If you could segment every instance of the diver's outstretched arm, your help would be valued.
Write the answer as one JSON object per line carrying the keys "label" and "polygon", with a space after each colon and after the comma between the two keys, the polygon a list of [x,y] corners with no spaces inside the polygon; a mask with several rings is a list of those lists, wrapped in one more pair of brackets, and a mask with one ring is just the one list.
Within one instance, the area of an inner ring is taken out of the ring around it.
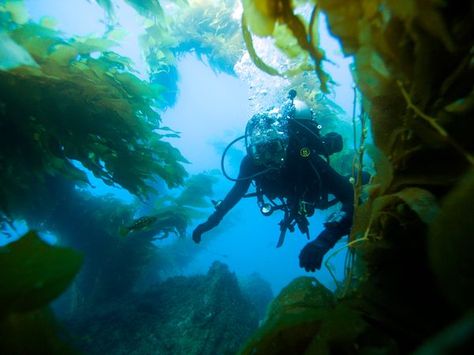
{"label": "diver's outstretched arm", "polygon": [[193,232],[192,237],[195,243],[200,243],[202,234],[212,229],[218,225],[222,219],[240,200],[244,196],[248,189],[252,180],[250,177],[253,175],[253,165],[247,155],[241,162],[238,178],[235,184],[222,201],[217,205],[214,213],[210,215],[207,221],[197,226]]}
{"label": "diver's outstretched arm", "polygon": [[302,250],[299,257],[301,266],[307,271],[313,271],[320,269],[324,255],[332,248],[341,237],[348,234],[352,225],[352,221],[354,209],[354,198],[353,187],[349,180],[338,173],[324,161],[319,157],[312,161],[320,175],[323,185],[327,188],[328,192],[334,195],[342,204],[341,210],[331,215],[325,223],[325,229],[320,233],[316,239],[308,243]]}

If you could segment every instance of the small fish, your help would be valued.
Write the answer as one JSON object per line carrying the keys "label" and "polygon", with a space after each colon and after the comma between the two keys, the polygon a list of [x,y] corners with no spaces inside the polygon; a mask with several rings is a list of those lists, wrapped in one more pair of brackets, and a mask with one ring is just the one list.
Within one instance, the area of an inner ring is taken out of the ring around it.
{"label": "small fish", "polygon": [[123,227],[121,227],[120,232],[120,233],[123,237],[132,232],[137,232],[145,230],[148,228],[156,222],[158,218],[157,216],[144,216],[135,220],[131,225]]}

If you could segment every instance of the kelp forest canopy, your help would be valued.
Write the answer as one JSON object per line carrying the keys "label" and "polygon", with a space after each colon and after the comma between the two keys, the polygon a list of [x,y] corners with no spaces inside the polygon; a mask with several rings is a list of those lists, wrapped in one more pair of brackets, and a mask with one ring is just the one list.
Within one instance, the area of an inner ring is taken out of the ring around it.
{"label": "kelp forest canopy", "polygon": [[[120,31],[111,26],[103,36],[67,36],[55,27],[52,19],[44,18],[38,23],[30,20],[23,1],[0,1],[0,180],[0,224],[2,233],[8,233],[16,220],[23,220],[31,228],[56,235],[59,243],[75,250],[48,245],[38,237],[38,233],[30,232],[19,240],[1,248],[0,298],[2,305],[0,312],[1,349],[28,352],[39,347],[46,347],[64,353],[65,345],[55,337],[57,325],[46,306],[69,286],[80,269],[72,288],[65,297],[69,314],[81,314],[81,310],[109,299],[131,293],[151,263],[156,272],[185,265],[191,259],[189,246],[179,242],[160,248],[153,245],[154,241],[174,235],[181,239],[185,236],[187,225],[195,218],[204,218],[200,209],[207,206],[216,179],[210,172],[188,177],[185,168],[187,161],[167,138],[179,138],[179,133],[161,124],[160,111],[174,103],[177,78],[175,74],[176,56],[193,48],[198,42],[190,37],[178,41],[169,36],[171,24],[160,24],[156,14],[151,15],[143,40],[151,75],[147,79],[137,72],[131,60],[113,51],[120,42]],[[96,196],[88,192],[89,173],[109,185],[122,187],[142,200],[149,199],[148,211],[154,222],[138,230],[132,229],[140,203],[128,204],[108,196]],[[202,21],[209,21],[203,8],[191,10],[185,2],[178,5],[203,16]],[[209,41],[200,43],[202,53],[212,52]],[[23,264],[26,259],[31,261],[23,267],[14,267]],[[184,22],[176,21],[175,26],[184,26]],[[128,237],[130,230],[134,232],[133,238]],[[179,186],[178,191],[167,190]]]}
{"label": "kelp forest canopy", "polygon": [[[120,186],[142,198],[154,192],[155,179],[164,180],[169,187],[176,187],[182,184],[186,176],[184,165],[188,161],[167,141],[168,137],[179,137],[178,133],[161,126],[160,111],[174,104],[177,91],[177,60],[184,53],[194,53],[208,63],[214,70],[243,76],[252,64],[245,59],[246,48],[258,67],[265,66],[267,73],[276,74],[259,58],[247,26],[241,31],[240,3],[234,0],[218,1],[127,1],[143,18],[143,33],[139,39],[148,68],[146,75],[136,72],[133,61],[113,51],[123,41],[123,31],[115,20],[115,5],[113,1],[96,1],[106,11],[107,29],[102,36],[67,36],[55,27],[54,19],[43,18],[37,23],[30,19],[24,2],[3,0],[0,4],[2,39],[1,52],[2,134],[0,205],[3,211],[13,215],[24,205],[40,204],[46,191],[39,191],[44,184],[39,183],[51,176],[63,176],[77,184],[88,184],[84,168],[107,184]],[[321,79],[321,89],[326,92],[328,78],[320,66],[324,54],[317,47],[318,37],[316,31],[309,37],[309,42],[303,40],[306,26],[317,28],[317,12],[305,10],[306,16],[290,16],[284,18],[284,23],[275,25],[274,44],[284,55],[279,59],[287,69],[278,74],[289,78],[286,88],[293,87],[319,110],[323,121],[330,127],[339,113],[330,100],[316,99],[320,92],[317,78]],[[255,21],[250,15],[259,12],[246,10],[249,5],[244,1],[243,6],[249,20],[251,30]],[[254,99],[263,99],[264,93]],[[313,76],[311,68],[317,68]]]}
{"label": "kelp forest canopy", "polygon": [[[68,36],[56,28],[54,19],[44,17],[38,23],[30,19],[25,4],[18,0],[0,2],[1,50],[1,128],[0,175],[3,183],[0,189],[0,205],[3,221],[25,218],[29,211],[46,210],[45,203],[53,203],[48,188],[55,178],[61,177],[78,186],[90,184],[86,171],[110,185],[122,187],[142,199],[156,192],[157,181],[164,181],[170,188],[181,186],[187,175],[185,169],[186,159],[169,142],[168,138],[179,138],[179,133],[161,125],[160,112],[175,103],[177,88],[177,61],[182,54],[191,52],[207,62],[214,70],[241,76],[253,66],[246,56],[246,48],[252,48],[251,57],[258,64],[258,58],[248,29],[241,30],[241,4],[235,0],[217,1],[127,1],[143,18],[143,32],[139,40],[148,66],[148,73],[137,72],[132,61],[114,51],[123,39],[123,30],[115,20],[115,3],[111,1],[97,1],[106,10],[107,28],[102,36]],[[279,60],[283,61],[286,54],[285,75],[290,79],[280,91],[293,87],[317,109],[324,124],[331,128],[340,111],[331,101],[318,96],[320,92],[316,77],[327,78],[320,69],[313,76],[309,70],[315,55],[307,52],[309,43],[303,44],[300,37],[305,26],[317,27],[315,12],[307,12],[307,19],[291,16],[293,26],[277,26],[274,43],[284,54]],[[265,94],[257,92],[253,102],[263,101]],[[349,167],[351,158],[346,156],[340,164]],[[318,42],[316,32],[311,39],[311,44]],[[293,37],[294,26],[300,31]],[[257,80],[257,75],[252,71],[252,80]],[[322,87],[326,88],[326,81],[322,80]]]}
{"label": "kelp forest canopy", "polygon": [[[114,294],[128,293],[157,250],[150,249],[153,240],[173,234],[183,238],[187,226],[206,204],[216,178],[209,174],[187,177],[186,159],[168,140],[180,134],[161,124],[160,111],[175,104],[177,89],[177,61],[183,53],[194,52],[215,70],[238,76],[250,65],[269,77],[281,77],[313,106],[328,128],[337,125],[349,140],[353,127],[337,119],[339,110],[324,96],[334,83],[323,67],[331,59],[320,46],[318,31],[320,15],[325,14],[331,33],[340,40],[344,53],[354,59],[353,77],[362,97],[363,113],[353,121],[358,124],[356,152],[342,155],[333,163],[342,170],[353,169],[356,207],[354,226],[345,249],[350,249],[344,281],[334,296],[313,278],[296,279],[273,301],[263,325],[242,350],[243,354],[289,353],[377,352],[404,353],[416,350],[423,354],[446,347],[446,351],[467,344],[463,334],[473,335],[473,230],[474,190],[472,118],[474,108],[473,71],[474,26],[472,1],[411,0],[255,0],[175,0],[124,0],[144,18],[144,33],[139,40],[149,69],[146,77],[137,72],[132,61],[114,51],[122,39],[114,21],[115,0],[96,0],[107,14],[108,30],[101,36],[66,36],[47,19],[32,22],[21,0],[0,0],[0,226],[22,218],[32,227],[56,233],[63,244],[85,253],[85,259],[71,249],[45,245],[34,231],[0,252],[0,332],[15,335],[11,343],[0,343],[0,348],[19,346],[13,341],[43,328],[42,343],[59,351],[66,346],[55,338],[55,322],[46,305],[65,290],[83,264],[72,298],[76,310],[87,302],[99,302]],[[133,222],[135,207],[85,193],[79,188],[90,184],[86,171],[110,185],[119,186],[142,199],[154,196],[153,215],[159,222],[139,231],[142,238],[120,238],[117,226]],[[375,175],[364,192],[359,179],[367,153],[374,162]],[[16,281],[25,269],[14,266],[29,258],[36,269],[23,284]],[[267,39],[279,54],[277,62],[258,44]],[[154,261],[164,268],[169,258],[164,251]],[[189,259],[189,250],[177,245],[183,260]],[[182,188],[176,193],[164,192],[165,186]],[[365,142],[370,128],[374,145]],[[92,279],[98,287],[86,293]],[[22,334],[13,324],[25,324]],[[35,294],[35,302],[23,296]]]}

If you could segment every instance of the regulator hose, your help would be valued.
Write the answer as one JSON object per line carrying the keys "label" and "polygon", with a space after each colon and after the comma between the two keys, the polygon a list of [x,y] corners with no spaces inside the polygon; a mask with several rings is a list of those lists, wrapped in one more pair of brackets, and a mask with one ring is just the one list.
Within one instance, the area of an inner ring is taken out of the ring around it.
{"label": "regulator hose", "polygon": [[276,168],[268,168],[264,170],[247,177],[237,178],[233,178],[227,174],[226,170],[224,165],[225,157],[228,151],[234,144],[240,140],[248,138],[247,137],[247,135],[242,135],[230,142],[224,150],[221,157],[221,169],[223,174],[228,180],[236,182],[241,181],[249,180],[261,175],[262,175],[272,170],[276,170]]}

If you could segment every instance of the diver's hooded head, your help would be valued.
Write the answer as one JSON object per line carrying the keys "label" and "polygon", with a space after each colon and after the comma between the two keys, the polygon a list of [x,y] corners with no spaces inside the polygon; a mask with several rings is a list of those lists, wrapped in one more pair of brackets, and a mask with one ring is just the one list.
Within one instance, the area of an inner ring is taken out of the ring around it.
{"label": "diver's hooded head", "polygon": [[292,118],[297,119],[309,119],[309,120],[313,119],[313,112],[309,106],[303,101],[298,99],[294,99],[293,102],[294,107],[293,116]]}

